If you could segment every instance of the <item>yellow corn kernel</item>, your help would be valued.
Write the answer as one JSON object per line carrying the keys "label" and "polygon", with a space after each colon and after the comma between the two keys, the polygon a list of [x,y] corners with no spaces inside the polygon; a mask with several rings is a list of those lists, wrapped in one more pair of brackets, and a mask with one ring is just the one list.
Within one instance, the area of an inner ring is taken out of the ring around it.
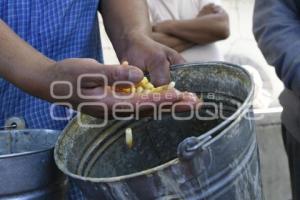
{"label": "yellow corn kernel", "polygon": [[123,61],[122,64],[124,66],[128,66],[129,65],[128,61]]}
{"label": "yellow corn kernel", "polygon": [[134,87],[130,87],[132,88],[116,88],[117,93],[118,92],[129,93],[135,93],[136,92],[136,88]]}
{"label": "yellow corn kernel", "polygon": [[163,90],[167,90],[168,89],[168,85],[163,85],[165,86],[161,86],[153,89],[150,91],[154,93],[159,93],[163,91]]}
{"label": "yellow corn kernel", "polygon": [[148,83],[149,82],[147,78],[145,77],[144,77],[141,82],[136,85],[136,87],[142,86],[140,87],[142,87]]}
{"label": "yellow corn kernel", "polygon": [[130,128],[126,128],[125,133],[125,141],[128,148],[131,149],[133,144],[133,140],[132,129]]}
{"label": "yellow corn kernel", "polygon": [[131,88],[131,93],[136,93],[136,88],[134,87]]}
{"label": "yellow corn kernel", "polygon": [[[175,87],[175,82],[171,82],[167,85],[164,85],[156,88],[151,82],[150,83],[147,77],[144,77],[135,87],[129,88],[117,89],[116,91],[120,92],[131,93],[137,93],[141,94],[141,93],[145,94],[154,93],[159,93],[165,90],[172,89]],[[125,66],[129,64],[127,63],[129,62],[125,61],[121,64]]]}
{"label": "yellow corn kernel", "polygon": [[131,92],[131,88],[123,88],[119,90],[118,91],[126,93],[130,93]]}
{"label": "yellow corn kernel", "polygon": [[151,90],[147,89],[146,88],[143,92],[143,94],[148,94],[152,92]]}
{"label": "yellow corn kernel", "polygon": [[137,88],[136,92],[138,93],[142,93],[144,89],[142,89],[144,88],[140,86],[138,87]]}
{"label": "yellow corn kernel", "polygon": [[175,82],[173,81],[169,83],[168,88],[168,89],[172,89],[175,88]]}
{"label": "yellow corn kernel", "polygon": [[152,83],[149,82],[143,86],[145,87],[143,88],[151,90],[155,88],[154,87]]}

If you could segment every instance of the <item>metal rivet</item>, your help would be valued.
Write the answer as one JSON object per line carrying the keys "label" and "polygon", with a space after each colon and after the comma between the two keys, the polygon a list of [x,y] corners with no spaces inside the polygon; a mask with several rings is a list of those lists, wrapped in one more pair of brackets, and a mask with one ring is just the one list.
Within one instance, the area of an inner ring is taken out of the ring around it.
{"label": "metal rivet", "polygon": [[17,117],[10,117],[12,118],[8,118],[5,123],[5,126],[2,128],[6,130],[15,129],[24,129],[26,128],[25,121],[24,119]]}

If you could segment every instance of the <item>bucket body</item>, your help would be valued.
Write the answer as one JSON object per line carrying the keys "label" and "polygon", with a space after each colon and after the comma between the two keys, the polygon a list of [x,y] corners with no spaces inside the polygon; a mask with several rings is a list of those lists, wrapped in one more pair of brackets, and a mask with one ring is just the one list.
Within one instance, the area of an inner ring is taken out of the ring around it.
{"label": "bucket body", "polygon": [[63,173],[58,170],[55,164],[53,156],[53,148],[60,132],[49,130],[9,130],[7,131],[0,131],[0,199],[15,200],[59,199],[64,199],[66,184],[66,179]]}
{"label": "bucket body", "polygon": [[[190,118],[190,113],[176,114],[176,117],[169,115],[163,115],[161,119],[146,118],[136,121],[109,121],[105,127],[81,127],[78,122],[79,117],[82,124],[101,124],[103,120],[85,116],[76,117],[64,131],[55,147],[55,159],[59,168],[79,185],[87,199],[146,200],[185,199],[256,200],[263,199],[259,161],[251,102],[253,94],[253,83],[247,72],[235,65],[224,63],[203,63],[174,66],[171,73],[171,77],[176,83],[176,88],[182,91],[186,90],[197,93],[203,99],[204,103],[200,112]],[[131,127],[133,131],[133,148],[129,150],[124,141],[124,131],[127,127]]]}

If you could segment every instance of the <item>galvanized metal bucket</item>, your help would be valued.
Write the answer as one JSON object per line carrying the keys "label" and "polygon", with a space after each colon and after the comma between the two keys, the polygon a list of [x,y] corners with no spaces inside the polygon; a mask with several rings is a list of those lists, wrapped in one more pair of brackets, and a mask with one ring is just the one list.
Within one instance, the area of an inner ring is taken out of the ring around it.
{"label": "galvanized metal bucket", "polygon": [[54,145],[58,138],[59,132],[51,130],[9,130],[5,131],[0,131],[0,199],[13,200],[27,200],[50,199],[64,199],[66,183],[66,177],[57,168],[54,161],[53,150]]}
{"label": "galvanized metal bucket", "polygon": [[[145,200],[182,199],[258,200],[263,199],[259,161],[251,102],[253,94],[253,83],[248,73],[243,69],[235,65],[224,63],[204,63],[172,66],[171,78],[176,82],[176,88],[183,91],[191,91],[201,95],[205,103],[198,115],[189,120],[179,120],[166,114],[161,120],[154,120],[148,117],[138,121],[109,121],[108,125],[102,128],[81,127],[78,123],[78,119],[74,119],[64,131],[55,147],[55,157],[56,163],[61,170],[77,183],[88,199]],[[130,126],[133,130],[134,146],[129,150],[124,141],[124,129]],[[104,121],[83,115],[79,120],[84,124],[100,124]],[[187,117],[185,112],[177,117]]]}

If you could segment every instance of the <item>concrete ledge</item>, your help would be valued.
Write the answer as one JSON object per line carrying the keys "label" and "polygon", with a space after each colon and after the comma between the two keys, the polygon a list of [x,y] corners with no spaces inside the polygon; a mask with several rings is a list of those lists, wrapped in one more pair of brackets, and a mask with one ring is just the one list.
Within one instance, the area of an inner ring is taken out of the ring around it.
{"label": "concrete ledge", "polygon": [[288,167],[288,163],[285,151],[282,140],[281,133],[281,122],[280,117],[282,108],[274,108],[276,109],[258,110],[254,111],[256,116],[264,115],[264,117],[260,120],[256,120],[256,129],[260,155],[263,184],[264,195],[266,200],[286,200],[291,199],[290,181]]}

